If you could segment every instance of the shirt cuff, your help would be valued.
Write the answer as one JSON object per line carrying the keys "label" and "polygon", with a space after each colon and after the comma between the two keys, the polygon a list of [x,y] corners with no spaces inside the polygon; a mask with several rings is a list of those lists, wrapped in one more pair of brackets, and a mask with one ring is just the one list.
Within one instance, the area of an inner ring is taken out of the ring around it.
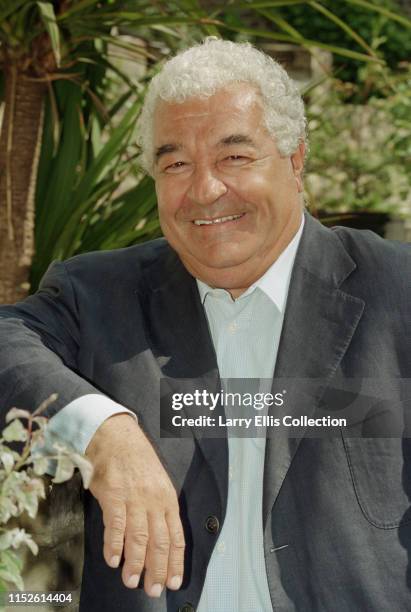
{"label": "shirt cuff", "polygon": [[69,445],[76,451],[83,454],[96,431],[106,419],[116,414],[127,413],[134,417],[138,423],[136,415],[130,410],[101,394],[87,394],[72,401],[63,408],[49,420],[45,432],[45,451],[52,451],[52,444],[56,441],[60,441]]}

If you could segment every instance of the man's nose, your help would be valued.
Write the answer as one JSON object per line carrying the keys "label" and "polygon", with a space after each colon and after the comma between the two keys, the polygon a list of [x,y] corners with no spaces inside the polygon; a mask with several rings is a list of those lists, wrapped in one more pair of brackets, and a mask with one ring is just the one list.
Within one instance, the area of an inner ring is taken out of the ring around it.
{"label": "man's nose", "polygon": [[227,192],[227,188],[224,182],[209,168],[197,168],[192,175],[192,180],[188,194],[189,198],[195,203],[201,205],[210,205]]}

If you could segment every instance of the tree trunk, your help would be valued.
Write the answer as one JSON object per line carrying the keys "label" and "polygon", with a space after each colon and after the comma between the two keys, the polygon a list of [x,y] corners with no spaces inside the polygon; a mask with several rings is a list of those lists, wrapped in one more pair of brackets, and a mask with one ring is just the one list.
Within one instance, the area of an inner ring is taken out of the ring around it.
{"label": "tree trunk", "polygon": [[29,273],[34,251],[35,190],[43,124],[43,112],[46,83],[30,79],[26,74],[20,73],[15,65],[10,65],[4,70],[5,82],[5,106],[0,138],[0,303],[13,303],[25,297],[29,290]]}

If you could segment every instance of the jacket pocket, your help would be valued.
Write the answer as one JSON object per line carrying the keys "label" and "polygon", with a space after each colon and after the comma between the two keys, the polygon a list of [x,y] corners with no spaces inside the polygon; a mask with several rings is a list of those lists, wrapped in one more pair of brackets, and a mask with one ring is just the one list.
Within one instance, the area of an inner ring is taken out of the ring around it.
{"label": "jacket pocket", "polygon": [[411,521],[411,439],[405,438],[366,438],[348,437],[343,430],[342,434],[344,446],[351,476],[357,500],[364,516],[374,526],[383,529],[392,529]]}

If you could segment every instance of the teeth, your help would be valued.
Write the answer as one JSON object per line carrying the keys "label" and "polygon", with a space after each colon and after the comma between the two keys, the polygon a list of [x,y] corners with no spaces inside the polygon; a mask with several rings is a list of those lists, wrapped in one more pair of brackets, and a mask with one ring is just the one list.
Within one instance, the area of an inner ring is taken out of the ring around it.
{"label": "teeth", "polygon": [[214,219],[212,220],[205,220],[200,219],[198,220],[194,220],[194,224],[199,226],[202,225],[207,225],[220,223],[233,220],[240,218],[243,214],[240,214],[236,215],[232,215]]}

